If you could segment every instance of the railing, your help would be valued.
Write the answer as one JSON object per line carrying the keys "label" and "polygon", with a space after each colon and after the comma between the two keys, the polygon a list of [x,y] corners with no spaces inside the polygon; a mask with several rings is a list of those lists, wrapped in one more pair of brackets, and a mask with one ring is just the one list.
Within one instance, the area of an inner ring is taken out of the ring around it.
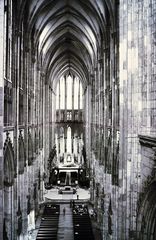
{"label": "railing", "polygon": [[57,110],[56,113],[56,122],[82,122],[83,120],[83,114],[82,110]]}

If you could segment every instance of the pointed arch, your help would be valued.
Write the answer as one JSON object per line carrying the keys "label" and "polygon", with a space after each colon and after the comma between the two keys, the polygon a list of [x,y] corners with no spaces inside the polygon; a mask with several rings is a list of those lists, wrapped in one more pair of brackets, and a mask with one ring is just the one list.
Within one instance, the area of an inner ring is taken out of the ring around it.
{"label": "pointed arch", "polygon": [[13,147],[11,141],[11,140],[8,136],[7,138],[4,145],[4,185],[7,186],[12,186],[14,182],[15,170],[16,164],[15,166],[14,159],[14,152]]}
{"label": "pointed arch", "polygon": [[143,239],[154,240],[156,236],[156,200],[155,202],[156,196],[156,179],[154,179],[154,180],[151,184],[147,186],[147,189],[145,189],[146,194],[144,194],[142,201],[138,210],[137,225],[137,235],[138,233],[137,239]]}

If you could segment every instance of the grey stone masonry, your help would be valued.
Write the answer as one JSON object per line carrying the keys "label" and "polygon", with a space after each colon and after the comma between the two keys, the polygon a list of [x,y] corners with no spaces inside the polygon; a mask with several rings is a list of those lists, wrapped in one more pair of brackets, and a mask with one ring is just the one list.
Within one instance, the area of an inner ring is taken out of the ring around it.
{"label": "grey stone masonry", "polygon": [[3,29],[4,13],[4,1],[0,1],[0,204],[1,202],[0,209],[0,239],[3,239],[3,177],[4,179],[3,172],[3,165],[4,167],[3,160],[3,103],[4,105],[3,101],[4,83],[3,66],[3,44],[4,38],[3,33],[4,33]]}

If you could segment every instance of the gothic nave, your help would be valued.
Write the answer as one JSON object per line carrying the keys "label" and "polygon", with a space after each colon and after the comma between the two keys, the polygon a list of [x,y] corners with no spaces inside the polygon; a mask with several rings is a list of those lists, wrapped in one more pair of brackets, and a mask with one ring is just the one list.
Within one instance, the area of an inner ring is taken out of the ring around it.
{"label": "gothic nave", "polygon": [[[74,240],[79,239],[112,240],[156,240],[156,234],[156,0],[0,0],[0,239],[9,240],[23,240],[32,239],[30,233],[40,228],[36,239],[61,239]],[[94,223],[100,233],[101,239],[93,236],[92,227]],[[60,229],[64,221],[67,228],[73,225],[73,230],[69,229],[67,234]],[[83,229],[78,231],[81,224]],[[40,218],[41,223],[37,225]]]}

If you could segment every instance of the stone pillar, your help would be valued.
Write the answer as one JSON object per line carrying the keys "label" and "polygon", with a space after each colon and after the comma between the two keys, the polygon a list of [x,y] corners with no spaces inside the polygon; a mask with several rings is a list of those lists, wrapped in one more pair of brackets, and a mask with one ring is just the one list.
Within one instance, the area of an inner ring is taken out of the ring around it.
{"label": "stone pillar", "polygon": [[67,78],[65,75],[65,114],[64,121],[67,121]]}
{"label": "stone pillar", "polygon": [[80,78],[78,82],[79,83],[78,86],[78,119],[80,122]]}
{"label": "stone pillar", "polygon": [[72,91],[72,121],[74,121],[74,89],[75,81],[75,77],[73,77]]}
{"label": "stone pillar", "polygon": [[4,208],[3,201],[3,188],[4,188],[3,184],[4,170],[3,172],[4,167],[3,158],[3,110],[4,98],[3,94],[4,88],[4,84],[3,67],[3,43],[4,35],[3,37],[4,29],[3,31],[4,22],[3,24],[4,16],[4,1],[0,1],[0,45],[1,43],[0,50],[0,239],[3,239],[3,206]]}
{"label": "stone pillar", "polygon": [[45,81],[43,80],[45,80],[43,75],[42,74],[43,88],[43,141],[44,157],[44,165],[46,176],[47,174],[47,166],[46,162],[47,158],[46,146],[46,142],[45,139],[47,139],[46,132],[46,122],[47,124],[46,115],[46,100],[47,96],[46,93],[47,95]]}
{"label": "stone pillar", "polygon": [[154,48],[155,48],[152,35],[155,22],[153,8],[154,10],[154,3],[143,0],[139,2],[133,1],[129,5],[128,1],[120,1],[120,81],[120,140],[120,151],[119,174],[119,183],[122,190],[120,192],[120,196],[123,200],[119,205],[119,210],[121,209],[122,216],[119,214],[119,229],[120,227],[119,237],[127,239],[131,238],[135,240],[136,224],[136,217],[137,211],[136,206],[140,184],[137,176],[140,175],[141,170],[140,165],[141,159],[140,148],[138,139],[138,135],[144,133],[149,135],[151,134],[155,134],[155,120],[152,125],[152,120],[151,115],[155,110],[153,95],[155,91],[154,84],[154,66],[152,63],[152,53]]}
{"label": "stone pillar", "polygon": [[14,200],[15,198],[14,205],[15,213],[14,218],[14,222],[12,223],[14,226],[14,233],[15,239],[17,236],[17,217],[18,203],[18,199],[19,183],[18,173],[19,165],[18,167],[19,161],[18,141],[18,137],[19,119],[19,75],[18,71],[19,55],[19,48],[18,44],[19,44],[18,38],[18,34],[16,31],[16,33],[14,36],[14,50],[12,56],[12,78],[13,96],[13,110],[14,108],[13,114],[14,136],[14,161],[16,161],[15,167],[16,165],[15,174],[16,178],[15,181],[14,186],[15,184],[14,193]]}
{"label": "stone pillar", "polygon": [[58,83],[59,85],[59,113],[60,115],[60,110],[61,98],[60,85],[60,79]]}
{"label": "stone pillar", "polygon": [[53,146],[52,137],[52,90],[50,86],[49,87],[49,146],[50,150],[51,150]]}
{"label": "stone pillar", "polygon": [[55,142],[55,123],[56,119],[55,121],[56,117],[56,96],[53,90],[52,91],[52,101],[51,99],[52,103],[52,142],[56,143]]}

